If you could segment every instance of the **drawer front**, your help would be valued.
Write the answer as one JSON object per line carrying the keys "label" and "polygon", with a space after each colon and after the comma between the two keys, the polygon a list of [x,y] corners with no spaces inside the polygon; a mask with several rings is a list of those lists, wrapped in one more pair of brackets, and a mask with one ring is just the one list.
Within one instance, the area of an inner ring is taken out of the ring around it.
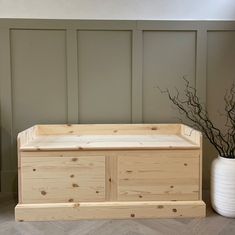
{"label": "drawer front", "polygon": [[64,157],[63,155],[59,156],[51,156],[44,153],[43,157],[37,156],[21,156],[21,195],[23,203],[50,203],[90,201],[104,201],[105,197],[105,156],[68,156]]}
{"label": "drawer front", "polygon": [[199,165],[200,159],[200,155],[199,151],[177,150],[172,151],[147,151],[140,154],[132,155],[118,156],[118,200],[123,201],[137,201],[141,200],[145,201],[150,200],[164,200],[162,201],[171,200],[199,200],[199,195],[200,169]]}

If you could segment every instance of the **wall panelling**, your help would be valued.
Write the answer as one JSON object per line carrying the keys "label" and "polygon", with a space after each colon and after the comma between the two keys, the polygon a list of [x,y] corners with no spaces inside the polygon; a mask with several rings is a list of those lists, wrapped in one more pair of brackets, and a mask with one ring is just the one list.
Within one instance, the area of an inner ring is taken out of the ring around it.
{"label": "wall panelling", "polygon": [[[0,19],[0,93],[1,153],[0,158],[1,188],[2,192],[16,191],[17,173],[16,138],[18,132],[37,123],[120,123],[177,122],[178,112],[171,105],[167,98],[161,95],[156,87],[173,89],[177,86],[181,92],[184,84],[182,79],[183,75],[197,88],[199,96],[207,106],[210,115],[214,117],[222,106],[223,101],[221,96],[234,80],[235,43],[235,22],[229,21],[148,21],[62,20],[38,20]],[[204,187],[208,187],[210,162],[216,155],[205,141],[204,154]]]}

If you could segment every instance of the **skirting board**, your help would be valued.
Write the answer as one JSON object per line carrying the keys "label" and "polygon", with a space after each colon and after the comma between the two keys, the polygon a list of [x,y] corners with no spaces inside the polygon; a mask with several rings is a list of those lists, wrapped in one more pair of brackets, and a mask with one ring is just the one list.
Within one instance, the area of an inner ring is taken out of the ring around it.
{"label": "skirting board", "polygon": [[65,220],[95,219],[113,219],[148,218],[176,218],[199,217],[204,217],[206,213],[206,207],[204,201],[144,201],[140,202],[109,202],[75,203],[58,203],[36,204],[18,204],[15,209],[15,217],[17,221],[42,221]]}

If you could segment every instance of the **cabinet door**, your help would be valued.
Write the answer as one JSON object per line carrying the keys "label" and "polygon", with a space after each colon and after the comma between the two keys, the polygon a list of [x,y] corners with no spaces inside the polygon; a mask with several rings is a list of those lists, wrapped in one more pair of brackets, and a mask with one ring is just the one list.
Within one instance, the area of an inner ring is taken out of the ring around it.
{"label": "cabinet door", "polygon": [[43,156],[35,155],[37,156],[25,156],[21,157],[21,193],[22,203],[52,203],[69,202],[92,201],[104,201],[105,197],[105,156],[81,156],[77,157],[69,156],[64,156],[63,154],[51,156],[51,153],[43,153]]}
{"label": "cabinet door", "polygon": [[160,150],[159,151],[133,152],[118,157],[118,200],[122,201],[157,200],[199,200],[199,182],[200,176],[199,159],[199,151],[177,150],[172,151]]}

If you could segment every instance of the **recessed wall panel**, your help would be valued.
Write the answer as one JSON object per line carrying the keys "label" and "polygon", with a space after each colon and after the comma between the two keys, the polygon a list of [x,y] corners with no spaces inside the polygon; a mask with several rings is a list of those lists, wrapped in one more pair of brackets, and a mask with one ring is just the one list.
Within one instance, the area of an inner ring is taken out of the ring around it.
{"label": "recessed wall panel", "polygon": [[[226,116],[224,110],[225,106],[224,97],[226,90],[230,88],[233,82],[235,82],[235,31],[227,31],[209,31],[207,34],[207,91],[206,95],[207,99],[207,108],[208,114],[210,118],[213,122],[215,126],[219,128],[223,131],[225,131]],[[214,147],[206,140],[204,146],[204,160],[203,165],[205,170],[204,173],[204,182],[203,184],[205,188],[208,188],[210,184],[210,172],[211,164],[213,159],[218,156],[218,153]]]}
{"label": "recessed wall panel", "polygon": [[26,128],[38,123],[65,123],[67,120],[67,104],[66,71],[66,39],[65,31],[59,30],[11,30],[11,55],[12,77],[13,112],[13,124],[16,133]]}
{"label": "recessed wall panel", "polygon": [[217,31],[213,32],[208,32],[208,42],[207,46],[208,50],[207,57],[207,103],[208,110],[210,117],[220,128],[224,128],[226,120],[224,109],[225,105],[224,98],[226,91],[230,89],[234,81],[235,83],[235,31]]}
{"label": "recessed wall panel", "polygon": [[143,37],[144,46],[143,47],[143,116],[144,122],[179,122],[178,118],[179,116],[178,110],[170,103],[168,97],[160,92],[158,88],[159,87],[163,90],[168,89],[175,95],[175,87],[179,90],[180,94],[183,91],[184,83],[183,77],[185,76],[193,86],[195,83],[195,66],[196,36],[195,32],[189,31],[145,31]]}
{"label": "recessed wall panel", "polygon": [[131,120],[131,31],[78,31],[78,68],[79,90],[78,94],[79,104],[79,121],[82,123],[129,123]]}

